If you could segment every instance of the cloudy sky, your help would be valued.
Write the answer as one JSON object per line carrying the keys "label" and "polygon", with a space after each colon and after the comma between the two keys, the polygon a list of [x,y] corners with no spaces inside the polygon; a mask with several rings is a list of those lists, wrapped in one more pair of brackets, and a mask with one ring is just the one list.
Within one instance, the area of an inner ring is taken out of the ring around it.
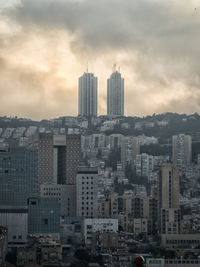
{"label": "cloudy sky", "polygon": [[125,80],[125,115],[139,115],[139,116],[170,111],[182,113],[189,113],[200,112],[200,4],[199,0],[69,0],[0,0],[0,94],[1,98],[0,115],[27,117],[35,119],[52,118],[64,115],[77,115],[78,85],[78,78],[86,70],[87,62],[89,62],[89,71],[94,72],[98,78],[99,114],[106,114],[106,81],[112,72],[113,64],[120,66],[121,73]]}

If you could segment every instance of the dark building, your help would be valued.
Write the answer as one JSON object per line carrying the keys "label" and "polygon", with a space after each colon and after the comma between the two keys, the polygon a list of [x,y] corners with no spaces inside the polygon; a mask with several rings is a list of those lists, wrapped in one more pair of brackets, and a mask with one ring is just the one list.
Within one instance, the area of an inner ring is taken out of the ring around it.
{"label": "dark building", "polygon": [[0,205],[21,206],[27,205],[27,199],[31,197],[36,197],[38,189],[37,174],[37,154],[35,150],[19,147],[14,148],[8,148],[0,150]]}
{"label": "dark building", "polygon": [[47,235],[45,234],[59,235],[60,229],[60,207],[59,203],[57,199],[47,198],[30,198],[28,202],[28,233],[34,235]]}

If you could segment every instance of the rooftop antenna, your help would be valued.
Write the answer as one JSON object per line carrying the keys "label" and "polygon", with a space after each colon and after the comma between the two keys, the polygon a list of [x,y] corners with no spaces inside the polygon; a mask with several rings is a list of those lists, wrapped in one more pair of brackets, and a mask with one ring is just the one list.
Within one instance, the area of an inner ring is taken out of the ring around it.
{"label": "rooftop antenna", "polygon": [[113,67],[113,72],[116,72],[116,64],[114,64]]}
{"label": "rooftop antenna", "polygon": [[86,71],[88,74],[88,63],[87,61],[87,66]]}

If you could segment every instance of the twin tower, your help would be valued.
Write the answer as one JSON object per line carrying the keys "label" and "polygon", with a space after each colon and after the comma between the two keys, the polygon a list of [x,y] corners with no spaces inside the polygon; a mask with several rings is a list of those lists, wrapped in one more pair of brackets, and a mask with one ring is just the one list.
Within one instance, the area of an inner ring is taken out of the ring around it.
{"label": "twin tower", "polygon": [[[79,79],[79,99],[78,114],[82,116],[97,116],[98,102],[97,77],[95,77],[93,73],[91,73],[85,72]],[[120,72],[115,70],[107,81],[107,115],[111,116],[124,115],[124,80],[121,76]]]}

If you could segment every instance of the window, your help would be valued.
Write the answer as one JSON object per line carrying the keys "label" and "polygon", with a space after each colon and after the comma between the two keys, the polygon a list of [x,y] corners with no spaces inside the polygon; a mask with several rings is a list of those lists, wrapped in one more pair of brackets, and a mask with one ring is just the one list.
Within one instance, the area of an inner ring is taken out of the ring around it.
{"label": "window", "polygon": [[44,225],[48,225],[48,219],[44,218],[43,220],[42,218],[42,222]]}

